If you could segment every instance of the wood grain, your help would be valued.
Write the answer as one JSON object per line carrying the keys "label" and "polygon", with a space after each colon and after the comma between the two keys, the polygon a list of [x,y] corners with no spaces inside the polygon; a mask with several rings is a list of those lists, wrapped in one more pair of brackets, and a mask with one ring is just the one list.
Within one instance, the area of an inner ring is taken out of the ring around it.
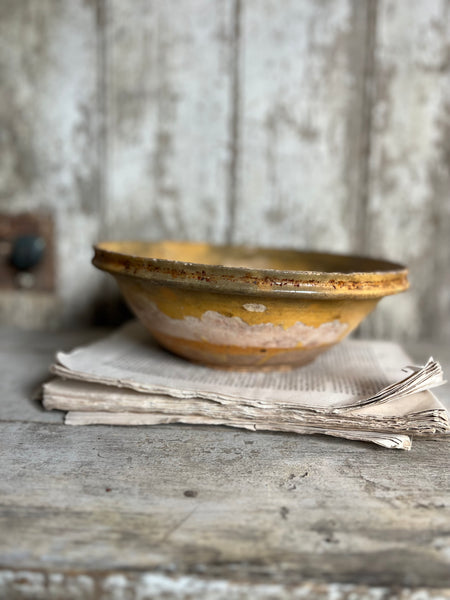
{"label": "wood grain", "polygon": [[450,483],[448,471],[441,467],[450,459],[449,441],[417,441],[411,452],[394,454],[367,446],[304,436],[253,433],[206,427],[111,428],[99,426],[73,429],[59,424],[1,423],[1,451],[0,562],[2,568],[52,570],[63,568],[86,573],[128,570],[164,571],[172,564],[172,575],[202,574],[225,580],[298,584],[305,580],[385,586],[446,587],[449,582],[449,553]]}
{"label": "wood grain", "polygon": [[0,385],[0,422],[15,421],[38,422],[63,422],[62,413],[44,411],[40,400],[42,384],[50,379],[49,366],[53,363],[56,352],[64,349],[68,351],[77,346],[86,344],[105,335],[107,331],[99,328],[93,329],[83,329],[43,333],[39,331],[19,331],[13,328],[7,328],[2,327],[0,337],[0,362],[2,375]]}
{"label": "wood grain", "polygon": [[[48,309],[49,302],[28,302],[35,308],[34,326],[81,318],[89,311],[97,277],[89,265],[91,253],[90,245],[98,234],[98,189],[99,185],[97,79],[96,64],[97,50],[96,9],[93,3],[62,3],[56,0],[30,1],[0,3],[2,94],[0,101],[1,144],[0,191],[1,210],[14,212],[43,210],[52,214],[56,222],[57,276],[58,295],[62,302],[53,299],[53,311]],[[21,305],[26,304],[26,298],[19,303],[4,296],[2,304],[2,316],[5,322],[21,322]]]}
{"label": "wood grain", "polygon": [[87,575],[59,570],[48,574],[30,571],[17,571],[6,569],[0,571],[0,592],[9,598],[16,600],[61,600],[111,600],[161,598],[173,600],[187,600],[205,598],[209,600],[245,600],[249,598],[261,600],[302,600],[307,597],[317,600],[345,600],[351,599],[378,600],[385,597],[391,600],[449,600],[450,590],[441,588],[423,589],[343,584],[324,584],[306,580],[299,585],[264,583],[234,582],[210,579],[203,576],[174,576],[162,573],[145,573],[125,571],[112,574],[107,571],[102,571]]}
{"label": "wood grain", "polygon": [[[411,453],[396,453],[369,445],[315,436],[248,432],[221,427],[165,426],[132,428],[99,426],[72,428],[61,424],[60,415],[42,413],[30,399],[31,390],[44,378],[53,352],[84,342],[100,334],[93,330],[81,332],[35,333],[0,330],[0,360],[5,370],[0,382],[0,597],[17,600],[104,600],[158,598],[265,599],[293,599],[345,600],[349,598],[414,600],[450,598],[450,507],[449,440],[415,440]],[[412,352],[421,361],[430,350],[421,343]],[[438,394],[448,405],[450,387],[440,388]],[[448,346],[442,346],[443,359],[449,362]]]}
{"label": "wood grain", "polygon": [[129,3],[113,0],[107,3],[106,21],[107,157],[107,193],[103,232],[106,236],[169,237],[223,241],[227,224],[231,124],[230,103],[231,56],[233,41],[233,2],[214,3],[207,0],[192,0],[161,2],[142,1]]}
{"label": "wood grain", "polygon": [[449,96],[450,0],[410,3],[387,0],[283,0],[283,10],[275,0],[193,0],[145,1],[93,0],[81,3],[0,0],[0,64],[3,92],[0,102],[0,209],[4,211],[41,210],[52,214],[56,223],[57,293],[46,299],[31,293],[0,295],[0,321],[38,327],[122,319],[114,289],[90,266],[91,244],[100,237],[187,238],[365,253],[406,263],[411,269],[412,288],[407,294],[383,301],[361,334],[396,339],[448,338],[450,334],[450,223]]}
{"label": "wood grain", "polygon": [[365,332],[382,336],[418,338],[448,335],[449,295],[449,246],[450,216],[449,191],[450,187],[449,138],[450,115],[449,102],[450,3],[445,0],[414,4],[413,11],[408,3],[382,0],[378,4],[370,162],[370,171],[366,229],[367,233],[367,250],[373,255],[384,255],[407,264],[411,271],[412,290],[401,297],[383,302]]}
{"label": "wood grain", "polygon": [[240,63],[240,119],[238,153],[238,188],[237,205],[233,241],[340,251],[351,251],[356,244],[360,215],[361,175],[363,132],[364,73],[366,58],[365,41],[368,23],[368,3],[343,0],[319,3],[290,1],[284,2],[282,12],[275,1],[260,2],[251,0],[242,4],[242,37]]}

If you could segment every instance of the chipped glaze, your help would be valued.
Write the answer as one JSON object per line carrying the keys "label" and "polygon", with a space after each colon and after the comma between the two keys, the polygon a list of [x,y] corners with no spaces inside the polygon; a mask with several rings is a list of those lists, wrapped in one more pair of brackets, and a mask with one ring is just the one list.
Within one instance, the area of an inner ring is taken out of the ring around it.
{"label": "chipped glaze", "polygon": [[248,324],[241,318],[237,316],[227,316],[211,310],[204,312],[201,318],[186,316],[182,319],[173,319],[158,309],[155,303],[149,302],[147,309],[147,318],[154,323],[154,328],[158,333],[187,340],[202,341],[217,345],[262,348],[279,348],[314,347],[326,344],[335,344],[345,333],[349,326],[347,323],[342,323],[337,319],[331,322],[323,323],[317,327],[306,325],[299,321],[286,328],[279,324],[267,323]]}
{"label": "chipped glaze", "polygon": [[244,309],[250,312],[264,312],[267,310],[267,306],[266,306],[262,304],[248,303],[243,305]]}
{"label": "chipped glaze", "polygon": [[408,285],[405,267],[384,261],[327,254],[306,253],[295,251],[231,247],[182,242],[111,242],[98,245],[93,263],[114,275],[126,300],[136,315],[164,347],[188,359],[211,366],[236,369],[278,368],[305,364],[349,334],[376,305],[383,296],[403,291]]}

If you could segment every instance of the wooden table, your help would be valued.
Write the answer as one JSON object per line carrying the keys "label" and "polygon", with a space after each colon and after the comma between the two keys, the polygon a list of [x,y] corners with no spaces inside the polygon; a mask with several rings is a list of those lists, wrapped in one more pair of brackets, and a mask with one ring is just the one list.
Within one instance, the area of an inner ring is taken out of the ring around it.
{"label": "wooden table", "polygon": [[[44,378],[55,350],[68,348],[99,335],[96,331],[43,334],[4,330],[0,332],[1,375],[0,418],[0,598],[67,599],[228,598],[317,598],[321,599],[374,598],[450,598],[450,440],[415,440],[411,452],[389,451],[372,445],[320,437],[248,432],[222,427],[157,426],[150,427],[63,426],[61,413],[45,413],[31,395]],[[408,350],[421,362],[432,352],[450,372],[450,351],[423,345]],[[440,389],[439,397],[450,402],[450,387]]]}

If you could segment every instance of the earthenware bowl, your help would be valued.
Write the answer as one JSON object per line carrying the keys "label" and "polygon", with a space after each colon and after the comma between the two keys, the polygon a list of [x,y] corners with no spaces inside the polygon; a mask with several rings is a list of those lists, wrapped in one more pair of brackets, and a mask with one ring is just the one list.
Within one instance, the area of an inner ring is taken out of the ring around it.
{"label": "earthenware bowl", "polygon": [[235,369],[277,368],[303,365],[347,336],[372,310],[382,297],[403,291],[408,288],[407,269],[401,265],[369,258],[278,249],[218,246],[201,243],[167,241],[155,242],[102,242],[95,247],[93,265],[114,275],[129,306],[162,346],[187,359],[210,366]]}

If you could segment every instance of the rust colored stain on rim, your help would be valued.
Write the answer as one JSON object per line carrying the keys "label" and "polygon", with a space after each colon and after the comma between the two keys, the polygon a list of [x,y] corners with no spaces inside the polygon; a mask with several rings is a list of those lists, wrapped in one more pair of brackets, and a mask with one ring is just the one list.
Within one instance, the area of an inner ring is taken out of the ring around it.
{"label": "rust colored stain on rim", "polygon": [[125,275],[173,284],[209,289],[215,286],[227,291],[240,293],[257,290],[262,293],[279,293],[312,294],[316,297],[382,297],[404,291],[409,287],[406,266],[378,259],[355,256],[240,246],[219,246],[202,243],[167,241],[151,243],[122,241],[124,242],[103,242],[96,245],[93,263],[96,267],[114,274]]}
{"label": "rust colored stain on rim", "polygon": [[404,291],[408,288],[407,269],[401,265],[382,260],[362,257],[240,246],[221,246],[202,243],[172,241],[154,242],[102,242],[95,247],[94,265],[115,277],[126,300],[137,316],[164,347],[188,359],[205,364],[225,368],[277,368],[304,364],[342,339],[360,323],[382,297]]}

